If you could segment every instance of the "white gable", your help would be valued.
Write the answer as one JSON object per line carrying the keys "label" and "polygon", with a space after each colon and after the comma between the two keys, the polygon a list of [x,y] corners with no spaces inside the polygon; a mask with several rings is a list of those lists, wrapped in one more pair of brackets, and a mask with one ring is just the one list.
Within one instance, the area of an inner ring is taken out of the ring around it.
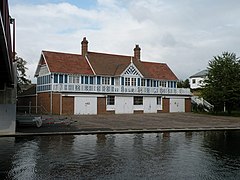
{"label": "white gable", "polygon": [[[35,73],[35,77],[45,75],[50,73],[50,71],[45,58],[43,53],[42,52],[40,59]],[[45,63],[42,63],[43,62]]]}
{"label": "white gable", "polygon": [[126,76],[137,77],[143,77],[143,76],[133,63],[131,61],[131,63],[122,74],[122,76]]}

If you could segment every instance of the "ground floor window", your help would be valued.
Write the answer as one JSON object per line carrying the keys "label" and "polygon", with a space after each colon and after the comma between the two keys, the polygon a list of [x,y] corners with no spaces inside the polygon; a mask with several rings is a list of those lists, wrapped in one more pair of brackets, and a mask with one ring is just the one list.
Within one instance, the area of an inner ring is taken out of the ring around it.
{"label": "ground floor window", "polygon": [[157,105],[161,105],[162,103],[162,97],[160,96],[158,97],[157,98]]}
{"label": "ground floor window", "polygon": [[134,105],[143,105],[143,96],[135,96],[134,99]]}
{"label": "ground floor window", "polygon": [[115,96],[107,96],[107,105],[115,105]]}

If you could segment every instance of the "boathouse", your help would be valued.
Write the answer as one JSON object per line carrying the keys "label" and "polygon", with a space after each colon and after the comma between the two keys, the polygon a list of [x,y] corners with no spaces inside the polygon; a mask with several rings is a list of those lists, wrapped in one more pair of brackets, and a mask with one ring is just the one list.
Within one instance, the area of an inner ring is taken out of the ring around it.
{"label": "boathouse", "polygon": [[191,97],[190,89],[177,88],[178,79],[168,66],[164,63],[142,61],[141,56],[141,50],[138,44],[134,49],[133,56],[92,52],[88,50],[88,42],[85,36],[81,44],[81,54],[76,54],[47,51],[42,51],[40,59],[34,76],[37,78],[36,101],[37,106],[43,106],[46,111],[53,114],[73,114],[77,115],[111,113],[119,114],[144,113],[177,112],[189,112],[191,109]]}

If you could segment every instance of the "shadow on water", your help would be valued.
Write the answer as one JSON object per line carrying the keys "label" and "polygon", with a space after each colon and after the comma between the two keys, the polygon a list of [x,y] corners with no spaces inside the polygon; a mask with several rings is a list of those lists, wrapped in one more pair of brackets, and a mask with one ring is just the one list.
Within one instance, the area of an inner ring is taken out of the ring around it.
{"label": "shadow on water", "polygon": [[79,135],[53,136],[47,136],[16,138],[0,138],[0,168],[0,176],[6,179],[160,179],[235,179],[240,177],[240,135],[239,131],[229,131],[225,132],[211,131],[207,132],[165,133],[133,134],[115,134]]}

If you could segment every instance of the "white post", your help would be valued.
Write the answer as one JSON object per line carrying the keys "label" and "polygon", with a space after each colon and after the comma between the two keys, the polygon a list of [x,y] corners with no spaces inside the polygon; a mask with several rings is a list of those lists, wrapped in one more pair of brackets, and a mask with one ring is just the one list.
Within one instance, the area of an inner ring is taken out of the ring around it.
{"label": "white post", "polygon": [[52,116],[52,107],[53,101],[52,103],[53,99],[53,76],[51,73],[51,86],[50,99],[50,113]]}

